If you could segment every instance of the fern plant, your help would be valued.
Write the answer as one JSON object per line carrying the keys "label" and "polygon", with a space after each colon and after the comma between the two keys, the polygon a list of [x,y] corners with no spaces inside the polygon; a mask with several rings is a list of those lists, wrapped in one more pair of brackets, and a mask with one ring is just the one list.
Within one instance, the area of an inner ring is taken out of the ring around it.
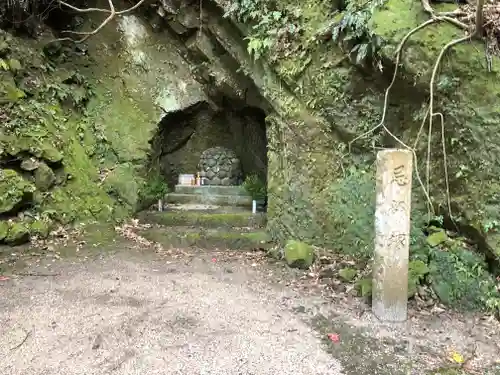
{"label": "fern plant", "polygon": [[[302,31],[298,21],[301,12],[287,12],[277,9],[275,4],[265,2],[261,0],[235,0],[227,8],[224,17],[233,17],[237,20],[247,24],[251,25],[250,34],[245,38],[248,42],[247,50],[256,60],[262,57],[283,38],[296,35]],[[300,10],[300,8],[295,9]]]}

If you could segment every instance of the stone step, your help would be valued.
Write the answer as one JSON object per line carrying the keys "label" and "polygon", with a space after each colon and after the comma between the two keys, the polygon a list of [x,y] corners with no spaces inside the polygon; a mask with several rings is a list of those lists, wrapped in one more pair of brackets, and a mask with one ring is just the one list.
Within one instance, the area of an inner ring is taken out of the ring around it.
{"label": "stone step", "polygon": [[252,198],[249,196],[227,195],[208,195],[169,193],[166,198],[167,203],[176,204],[204,204],[208,205],[229,206],[233,206],[252,207]]}
{"label": "stone step", "polygon": [[246,211],[240,212],[210,212],[188,211],[181,211],[171,210],[173,211],[157,212],[146,211],[138,214],[137,217],[141,222],[166,226],[171,227],[177,227],[181,226],[205,228],[242,228],[246,227],[253,228],[263,228],[266,224],[266,215],[263,213],[258,213],[254,215],[250,212]]}
{"label": "stone step", "polygon": [[240,186],[201,186],[179,185],[175,185],[175,193],[180,194],[186,194],[209,195],[222,195],[245,196],[249,196],[248,192],[244,188]]}
{"label": "stone step", "polygon": [[[176,204],[170,203],[164,211],[190,212],[209,213],[241,213],[250,214],[251,210],[247,207],[231,206],[211,205],[203,204],[189,204],[191,203],[183,204]],[[157,212],[156,210],[153,211]]]}
{"label": "stone step", "polygon": [[164,227],[155,227],[141,230],[137,233],[150,241],[156,241],[166,247],[177,248],[182,248],[191,247],[203,249],[214,249],[243,250],[245,251],[257,249],[265,249],[271,245],[269,237],[265,231],[233,231],[209,230],[204,230],[188,228],[184,228],[176,230],[168,229]]}

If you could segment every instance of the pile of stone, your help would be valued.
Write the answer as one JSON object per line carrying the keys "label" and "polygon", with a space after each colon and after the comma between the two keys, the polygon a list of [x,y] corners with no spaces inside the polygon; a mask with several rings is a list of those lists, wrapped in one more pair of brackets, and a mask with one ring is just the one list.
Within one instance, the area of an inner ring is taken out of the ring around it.
{"label": "pile of stone", "polygon": [[241,184],[242,180],[241,166],[240,161],[234,151],[223,147],[216,147],[205,150],[202,154],[198,165],[198,169],[200,172],[200,177],[204,178],[204,183],[207,185],[232,186]]}

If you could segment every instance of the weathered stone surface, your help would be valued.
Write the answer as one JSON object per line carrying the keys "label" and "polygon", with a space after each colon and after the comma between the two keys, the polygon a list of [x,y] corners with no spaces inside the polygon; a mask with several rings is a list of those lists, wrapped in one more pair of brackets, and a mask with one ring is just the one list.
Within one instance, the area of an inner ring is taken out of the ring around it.
{"label": "weathered stone surface", "polygon": [[30,157],[31,158],[24,159],[21,163],[21,168],[26,171],[32,171],[38,168],[40,164],[40,163],[36,158]]}
{"label": "weathered stone surface", "polygon": [[388,149],[377,152],[377,157],[375,230],[375,239],[373,269],[373,293],[372,310],[377,317],[384,321],[404,321],[407,317],[408,271],[409,253],[412,168],[413,154],[407,150]]}
{"label": "weathered stone surface", "polygon": [[43,192],[47,191],[53,186],[56,181],[56,177],[52,169],[48,165],[44,163],[40,163],[40,164],[34,173],[35,185],[37,189]]}
{"label": "weathered stone surface", "polygon": [[237,185],[241,183],[242,174],[240,167],[240,162],[235,152],[227,148],[221,147],[216,147],[205,150],[201,155],[198,166],[198,170],[205,175],[207,185],[222,185],[226,186],[233,185]]}

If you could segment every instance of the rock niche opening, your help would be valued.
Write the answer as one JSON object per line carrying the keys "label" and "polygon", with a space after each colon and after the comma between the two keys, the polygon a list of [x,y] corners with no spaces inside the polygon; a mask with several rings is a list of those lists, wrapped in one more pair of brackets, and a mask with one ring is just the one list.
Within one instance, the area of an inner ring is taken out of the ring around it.
{"label": "rock niche opening", "polygon": [[205,184],[213,186],[230,186],[241,185],[248,176],[257,176],[263,184],[267,184],[267,144],[265,119],[266,113],[262,109],[237,102],[237,101],[224,97],[219,105],[215,106],[205,101],[197,103],[179,111],[168,113],[162,118],[154,135],[150,142],[152,147],[151,160],[151,166],[158,170],[168,184],[169,188],[173,189],[178,182],[179,174],[195,174],[200,173],[205,179]]}

